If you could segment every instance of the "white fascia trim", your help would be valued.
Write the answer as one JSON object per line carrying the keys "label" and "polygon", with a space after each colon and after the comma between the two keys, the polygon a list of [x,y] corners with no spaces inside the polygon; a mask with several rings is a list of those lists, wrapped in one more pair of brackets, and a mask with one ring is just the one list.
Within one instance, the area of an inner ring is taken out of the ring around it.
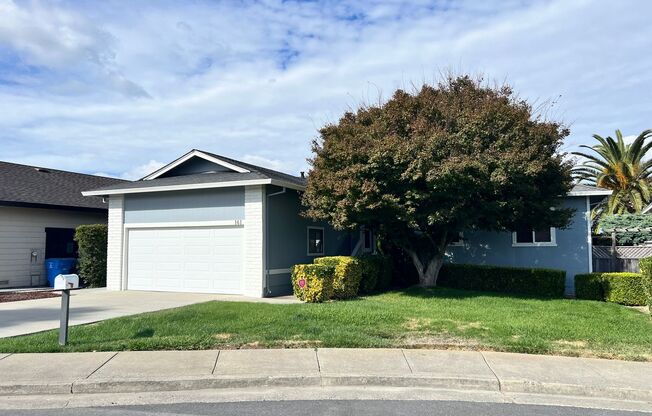
{"label": "white fascia trim", "polygon": [[593,190],[591,191],[572,191],[567,194],[567,196],[607,196],[612,194],[611,190]]}
{"label": "white fascia trim", "polygon": [[125,223],[124,227],[129,229],[136,228],[173,228],[196,227],[240,227],[244,225],[245,221],[241,219],[236,219],[234,220],[208,221],[176,222],[164,222],[142,223]]}
{"label": "white fascia trim", "polygon": [[305,190],[304,186],[297,185],[282,181],[267,179],[258,179],[254,180],[232,181],[192,184],[172,185],[167,185],[138,188],[128,188],[108,190],[86,191],[82,192],[82,196],[100,196],[139,193],[144,193],[186,190],[219,188],[258,185],[265,185],[270,184],[301,191]]}
{"label": "white fascia trim", "polygon": [[198,157],[227,168],[239,173],[247,173],[251,171],[214,157],[197,150],[193,150],[171,163],[142,178],[142,180],[149,180],[157,178],[174,168],[184,163],[192,157]]}

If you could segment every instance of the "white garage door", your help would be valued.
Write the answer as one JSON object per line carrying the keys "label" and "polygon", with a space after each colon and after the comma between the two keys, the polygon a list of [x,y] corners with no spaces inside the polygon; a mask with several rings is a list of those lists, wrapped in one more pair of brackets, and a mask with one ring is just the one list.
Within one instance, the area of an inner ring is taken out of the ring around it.
{"label": "white garage door", "polygon": [[187,228],[131,229],[128,233],[127,286],[129,290],[172,291],[236,294],[242,293],[243,257],[243,227],[217,227],[215,228]]}

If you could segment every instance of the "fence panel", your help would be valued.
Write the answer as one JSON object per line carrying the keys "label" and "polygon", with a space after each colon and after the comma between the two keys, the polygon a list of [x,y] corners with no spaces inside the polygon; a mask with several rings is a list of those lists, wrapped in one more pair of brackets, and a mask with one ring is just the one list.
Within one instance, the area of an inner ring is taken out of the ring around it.
{"label": "fence panel", "polygon": [[612,246],[593,246],[593,270],[596,272],[631,272],[640,273],[639,261],[640,259],[652,256],[652,246],[615,246],[615,258],[612,254]]}

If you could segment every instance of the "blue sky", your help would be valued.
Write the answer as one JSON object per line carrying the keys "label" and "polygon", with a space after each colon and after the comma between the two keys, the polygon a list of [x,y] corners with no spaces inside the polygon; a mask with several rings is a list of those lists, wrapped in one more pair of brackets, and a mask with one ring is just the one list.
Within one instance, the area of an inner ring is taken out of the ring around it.
{"label": "blue sky", "polygon": [[0,0],[0,160],[136,179],[194,147],[294,173],[305,169],[311,141],[322,124],[336,121],[343,112],[363,102],[375,102],[399,88],[437,79],[442,72],[484,74],[488,80],[511,83],[522,97],[538,104],[549,103],[548,116],[569,123],[572,132],[565,145],[567,152],[590,140],[593,133],[610,136],[617,127],[628,137],[652,126],[652,6],[651,0],[445,1],[296,2],[262,1],[52,1],[48,2]]}

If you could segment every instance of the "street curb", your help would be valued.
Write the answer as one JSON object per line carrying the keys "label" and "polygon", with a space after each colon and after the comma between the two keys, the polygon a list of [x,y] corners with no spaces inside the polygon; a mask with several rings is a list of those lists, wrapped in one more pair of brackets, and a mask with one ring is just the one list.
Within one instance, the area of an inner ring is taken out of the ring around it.
{"label": "street curb", "polygon": [[620,400],[645,401],[652,402],[652,390],[643,390],[623,388],[590,386],[572,384],[550,383],[545,383],[528,380],[501,380],[502,391],[508,393],[523,393],[553,395],[605,398]]}
{"label": "street curb", "polygon": [[72,387],[73,383],[50,383],[36,384],[38,383],[31,384],[27,383],[17,384],[0,384],[0,395],[25,395],[48,394],[70,394],[72,391]]}
{"label": "street curb", "polygon": [[71,393],[123,393],[146,392],[215,389],[242,388],[253,387],[283,387],[306,386],[320,386],[320,376],[291,376],[287,377],[281,376],[259,377],[229,377],[212,376],[208,377],[195,377],[179,378],[171,380],[167,379],[154,379],[140,380],[136,379],[118,380],[86,380],[73,382]]}
{"label": "street curb", "polygon": [[70,383],[38,384],[0,384],[0,395],[75,394],[155,392],[215,389],[227,389],[261,387],[334,387],[359,386],[372,387],[403,387],[498,392],[605,398],[609,399],[652,402],[652,390],[647,390],[537,382],[529,380],[503,380],[479,378],[436,377],[424,375],[397,376],[359,375],[317,375],[295,376],[220,376],[190,377],[170,379],[116,379],[94,380],[84,379]]}

